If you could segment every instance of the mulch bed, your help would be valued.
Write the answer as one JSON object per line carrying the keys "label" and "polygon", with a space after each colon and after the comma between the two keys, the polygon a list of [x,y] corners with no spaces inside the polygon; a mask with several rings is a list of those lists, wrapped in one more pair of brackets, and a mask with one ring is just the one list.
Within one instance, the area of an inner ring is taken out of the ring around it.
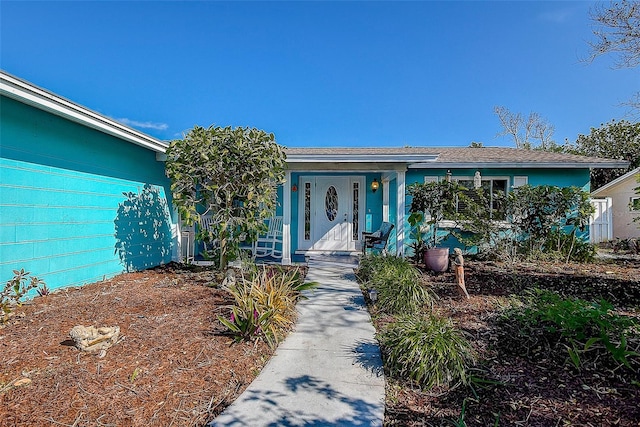
{"label": "mulch bed", "polygon": [[[270,356],[271,350],[263,343],[233,344],[217,320],[217,315],[228,316],[233,301],[228,293],[215,287],[222,279],[220,275],[208,270],[183,269],[175,265],[143,272],[124,274],[108,280],[39,297],[18,309],[16,314],[0,332],[0,426],[201,426],[210,421],[235,399],[257,375]],[[69,332],[74,325],[119,326],[121,338],[104,356],[80,352],[69,338]]]}
{"label": "mulch bed", "polygon": [[[385,425],[420,426],[461,425],[472,426],[640,426],[640,378],[637,373],[625,373],[625,379],[621,380],[619,374],[603,370],[584,369],[579,373],[567,363],[542,356],[534,361],[496,351],[496,340],[500,337],[493,321],[509,295],[522,295],[523,291],[534,286],[557,291],[564,295],[590,300],[607,299],[621,312],[640,317],[640,257],[630,259],[590,264],[523,263],[514,265],[471,261],[465,265],[467,288],[471,296],[470,300],[460,298],[456,292],[452,273],[437,275],[424,273],[425,280],[434,288],[440,297],[435,310],[454,319],[457,326],[464,331],[478,352],[481,362],[474,374],[492,382],[470,388],[421,390],[396,380],[388,381],[387,404]],[[379,317],[377,326],[382,326],[391,319]]]}

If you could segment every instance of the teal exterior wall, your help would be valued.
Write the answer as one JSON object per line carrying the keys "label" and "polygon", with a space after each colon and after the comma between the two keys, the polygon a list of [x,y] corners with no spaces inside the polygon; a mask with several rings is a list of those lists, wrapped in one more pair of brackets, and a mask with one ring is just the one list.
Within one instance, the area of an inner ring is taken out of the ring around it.
{"label": "teal exterior wall", "polygon": [[[389,183],[383,183],[381,173],[347,172],[333,172],[329,173],[301,172],[291,172],[291,184],[297,186],[297,191],[291,193],[291,236],[292,254],[298,249],[298,215],[300,198],[304,196],[304,191],[301,187],[299,177],[304,176],[365,176],[366,180],[365,189],[366,198],[365,217],[365,231],[373,231],[379,228],[382,221],[383,185],[389,185],[389,219],[391,223],[397,224],[397,208],[398,204],[397,191],[397,179],[392,172]],[[439,169],[411,169],[406,172],[405,179],[406,186],[418,182],[424,182],[426,176],[444,178],[449,169],[454,177],[472,177],[478,169],[484,178],[494,177],[507,178],[510,187],[514,184],[514,177],[526,176],[529,185],[577,186],[588,192],[590,175],[588,168],[571,169],[499,168],[486,168],[450,169],[443,168]],[[410,256],[408,246],[411,242],[412,230],[407,221],[411,199],[406,195],[405,204],[405,214],[404,231],[405,253]],[[386,249],[391,253],[396,253],[396,235],[397,229],[393,229]],[[371,184],[374,178],[381,183],[380,188],[376,193],[371,192]],[[282,215],[282,187],[278,194],[279,206],[276,215]],[[463,246],[452,237],[447,240],[446,245],[451,247]]]}
{"label": "teal exterior wall", "polygon": [[[574,186],[590,192],[590,172],[588,168],[547,169],[537,168],[508,168],[502,169],[490,168],[444,169],[415,169],[407,172],[406,181],[407,186],[413,183],[423,183],[426,177],[438,176],[440,180],[445,179],[446,173],[450,170],[453,180],[457,177],[473,177],[476,171],[480,171],[482,178],[488,178],[493,177],[508,178],[509,191],[514,183],[514,177],[527,177],[527,183],[532,186],[545,185],[551,185],[561,187]],[[452,234],[439,246],[452,248],[457,247],[465,247]],[[411,230],[409,224],[405,222],[405,242],[407,246],[411,243]],[[408,218],[411,201],[411,197],[407,196],[405,210],[406,218]],[[446,230],[440,230],[438,236],[450,234]],[[411,251],[406,251],[406,255],[412,255]],[[588,230],[583,234],[588,236]],[[476,248],[471,248],[472,253]]]}
{"label": "teal exterior wall", "polygon": [[541,185],[555,185],[560,187],[575,186],[582,188],[589,192],[589,184],[590,176],[588,168],[568,169],[550,169],[514,168],[498,169],[494,168],[490,169],[477,168],[461,169],[443,169],[412,169],[407,172],[406,177],[406,181],[407,185],[417,182],[424,182],[424,176],[437,176],[443,179],[448,170],[450,170],[453,178],[458,176],[473,177],[476,171],[480,171],[482,177],[508,177],[512,186],[514,176],[527,176],[529,184],[534,186]]}
{"label": "teal exterior wall", "polygon": [[86,284],[127,271],[146,269],[172,260],[175,218],[171,213],[169,182],[164,173],[164,163],[156,161],[155,152],[2,96],[0,114],[0,280],[7,281],[12,277],[12,270],[23,268],[44,280],[51,289]]}

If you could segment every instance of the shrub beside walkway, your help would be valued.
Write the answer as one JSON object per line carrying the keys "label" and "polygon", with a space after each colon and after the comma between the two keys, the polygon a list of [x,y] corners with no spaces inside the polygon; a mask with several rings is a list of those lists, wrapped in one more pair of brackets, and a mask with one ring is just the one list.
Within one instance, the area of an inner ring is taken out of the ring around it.
{"label": "shrub beside walkway", "polygon": [[212,422],[210,426],[305,426],[335,425],[348,426],[382,426],[384,414],[385,384],[379,348],[374,336],[375,330],[365,306],[364,299],[353,275],[354,264],[346,263],[349,258],[325,258],[319,257],[310,259],[307,280],[319,282],[320,286],[315,290],[306,294],[309,298],[298,303],[299,317],[294,331],[278,348],[275,354],[259,375],[236,401]]}

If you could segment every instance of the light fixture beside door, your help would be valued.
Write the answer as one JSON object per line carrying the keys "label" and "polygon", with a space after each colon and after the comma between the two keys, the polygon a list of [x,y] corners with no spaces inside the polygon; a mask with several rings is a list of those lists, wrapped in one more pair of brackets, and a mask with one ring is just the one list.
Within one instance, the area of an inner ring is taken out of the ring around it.
{"label": "light fixture beside door", "polygon": [[380,184],[379,183],[376,178],[374,178],[371,184],[371,189],[374,194],[378,189]]}

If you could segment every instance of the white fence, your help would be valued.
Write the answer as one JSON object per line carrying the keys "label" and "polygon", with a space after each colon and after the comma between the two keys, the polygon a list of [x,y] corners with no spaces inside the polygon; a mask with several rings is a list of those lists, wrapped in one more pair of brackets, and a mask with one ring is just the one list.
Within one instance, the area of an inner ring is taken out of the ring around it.
{"label": "white fence", "polygon": [[596,199],[591,199],[591,202],[595,209],[595,213],[591,216],[589,231],[590,229],[590,243],[596,243],[605,242],[613,239],[612,208],[612,200],[609,196],[608,198]]}

